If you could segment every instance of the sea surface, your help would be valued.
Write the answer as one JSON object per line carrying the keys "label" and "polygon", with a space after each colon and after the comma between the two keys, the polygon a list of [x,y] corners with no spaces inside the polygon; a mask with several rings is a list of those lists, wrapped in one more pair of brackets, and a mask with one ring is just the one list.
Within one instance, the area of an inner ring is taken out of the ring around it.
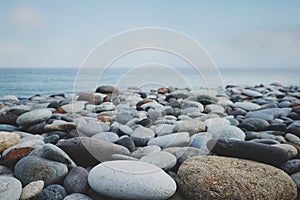
{"label": "sea surface", "polygon": [[37,94],[48,95],[61,93],[68,94],[78,92],[78,88],[88,91],[92,91],[98,86],[104,84],[112,85],[123,88],[134,86],[147,90],[147,89],[156,88],[163,86],[172,86],[180,88],[190,87],[194,89],[199,88],[208,88],[212,83],[217,83],[221,86],[225,86],[229,84],[240,85],[244,86],[247,85],[252,86],[260,84],[267,85],[274,82],[278,82],[288,86],[293,85],[300,86],[300,69],[228,69],[219,69],[219,73],[208,74],[199,72],[189,68],[167,69],[132,69],[131,68],[111,68],[102,74],[97,70],[92,69],[84,71],[77,68],[0,68],[0,97],[7,95],[14,95],[20,97],[29,97]]}

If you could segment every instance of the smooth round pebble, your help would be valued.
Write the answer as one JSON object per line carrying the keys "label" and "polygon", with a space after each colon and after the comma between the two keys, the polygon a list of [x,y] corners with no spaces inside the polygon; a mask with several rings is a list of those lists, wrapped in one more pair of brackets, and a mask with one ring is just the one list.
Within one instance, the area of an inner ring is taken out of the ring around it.
{"label": "smooth round pebble", "polygon": [[18,125],[24,126],[28,126],[42,122],[48,119],[52,116],[52,112],[48,109],[37,109],[30,111],[23,114],[18,117],[16,122],[17,122]]}
{"label": "smooth round pebble", "polygon": [[88,181],[91,187],[97,192],[102,194],[113,198],[128,199],[134,199],[138,200],[145,199],[161,200],[170,198],[176,191],[176,184],[174,180],[167,174],[163,170],[156,166],[148,163],[137,161],[108,161],[110,162],[105,162],[98,165],[91,170],[88,177]]}
{"label": "smooth round pebble", "polygon": [[29,200],[33,198],[37,195],[43,190],[44,186],[44,181],[40,180],[36,181],[34,181],[30,183],[23,188],[22,193],[20,199],[21,200]]}
{"label": "smooth round pebble", "polygon": [[67,196],[67,192],[65,190],[63,186],[56,184],[52,184],[54,185],[50,185],[44,189],[38,195],[35,199],[36,200],[62,200]]}
{"label": "smooth round pebble", "polygon": [[87,192],[89,188],[87,180],[88,176],[88,171],[82,167],[73,167],[69,172],[67,176],[65,177],[64,182],[64,186],[68,194],[77,193],[83,193],[83,194]]}
{"label": "smooth round pebble", "polygon": [[156,165],[157,166],[162,169],[166,170],[170,169],[175,166],[177,161],[176,157],[172,154],[168,152],[161,151],[159,152],[153,152],[147,155],[142,157],[140,160],[140,161],[145,162]]}
{"label": "smooth round pebble", "polygon": [[4,176],[0,176],[0,199],[3,200],[17,200],[20,198],[22,191],[22,186],[21,182],[17,179],[13,177]]}

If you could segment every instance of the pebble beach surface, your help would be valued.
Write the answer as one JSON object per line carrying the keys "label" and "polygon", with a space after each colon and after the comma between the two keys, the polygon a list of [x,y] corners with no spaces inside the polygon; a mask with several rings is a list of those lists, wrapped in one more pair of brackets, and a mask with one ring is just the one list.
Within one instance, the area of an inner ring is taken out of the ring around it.
{"label": "pebble beach surface", "polygon": [[300,87],[292,86],[284,86],[278,83],[263,86],[243,87],[231,85],[221,90],[162,88],[145,91],[133,87],[123,90],[106,85],[98,87],[94,93],[83,93],[71,95],[55,94],[50,96],[36,95],[29,98],[18,97],[11,95],[0,97],[0,200],[48,200],[91,200],[134,199],[138,200],[151,199],[155,200],[244,199],[291,200],[300,199]]}

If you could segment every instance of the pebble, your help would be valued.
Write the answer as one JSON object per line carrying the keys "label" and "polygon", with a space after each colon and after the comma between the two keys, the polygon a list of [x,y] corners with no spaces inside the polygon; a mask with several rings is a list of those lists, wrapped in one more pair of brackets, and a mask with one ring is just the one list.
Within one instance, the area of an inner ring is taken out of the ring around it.
{"label": "pebble", "polygon": [[289,160],[290,156],[289,152],[283,149],[269,145],[259,143],[242,141],[231,139],[221,139],[217,140],[210,140],[207,145],[210,150],[214,153],[220,156],[226,156],[247,159],[264,163],[275,166],[280,166],[288,160]]}
{"label": "pebble", "polygon": [[299,137],[300,137],[300,121],[296,121],[294,122],[288,126],[286,131],[289,133],[291,133]]}
{"label": "pebble", "polygon": [[90,137],[98,133],[109,131],[110,128],[109,128],[108,124],[105,123],[101,121],[97,120],[96,120],[93,118],[77,118],[75,121],[76,125],[77,124],[76,128],[77,128],[78,133],[83,134],[81,135]]}
{"label": "pebble", "polygon": [[43,190],[44,186],[44,181],[40,180],[36,181],[31,182],[23,188],[22,193],[20,199],[21,200],[28,200],[32,199],[36,196]]}
{"label": "pebble", "polygon": [[34,151],[29,154],[29,156],[39,156],[39,157],[54,161],[59,162],[66,165],[69,168],[76,167],[76,165],[74,161],[61,149],[55,145],[51,144],[45,144],[42,148],[34,150]]}
{"label": "pebble", "polygon": [[68,172],[68,168],[63,164],[56,162],[47,160],[39,157],[33,156],[27,156],[19,161],[16,165],[14,169],[14,173],[17,178],[21,181],[23,185],[26,185],[33,181],[39,180],[43,180],[45,183],[45,185],[54,184],[52,183],[57,183],[63,179]]}
{"label": "pebble", "polygon": [[246,135],[245,134],[242,130],[237,127],[230,125],[217,125],[219,126],[214,126],[208,127],[207,132],[211,133],[213,138],[214,139],[218,139],[216,138],[223,139],[232,139],[245,140]]}
{"label": "pebble", "polygon": [[254,111],[248,112],[245,116],[245,118],[258,118],[263,119],[267,121],[271,121],[275,119],[275,117],[279,117],[284,116],[284,111],[283,111],[279,108],[268,108],[270,109],[266,109]]}
{"label": "pebble", "polygon": [[284,200],[296,199],[297,195],[297,187],[290,177],[282,171],[274,167],[264,164],[256,162],[240,159],[215,156],[207,156],[205,157],[198,157],[192,158],[183,163],[180,167],[177,174],[177,181],[179,190],[183,192],[185,198],[190,200],[207,199],[277,199],[286,199]]}
{"label": "pebble", "polygon": [[245,124],[249,124],[255,127],[257,131],[261,131],[268,130],[270,123],[269,125],[268,121],[262,119],[256,118],[246,118],[248,119],[244,119],[240,125]]}
{"label": "pebble", "polygon": [[112,161],[117,160],[131,160],[138,161],[138,159],[131,156],[124,155],[120,154],[113,154],[111,157],[111,159]]}
{"label": "pebble", "polygon": [[288,132],[285,136],[285,139],[290,142],[296,145],[299,145],[300,147],[300,138],[293,134],[289,133]]}
{"label": "pebble", "polygon": [[60,140],[57,144],[57,146],[67,153],[70,157],[77,165],[86,167],[89,166],[93,166],[99,163],[100,162],[106,161],[111,159],[111,155],[116,154],[120,154],[129,155],[130,153],[128,149],[120,145],[117,145],[112,143],[86,137],[77,137],[73,138],[64,140]]}
{"label": "pebble", "polygon": [[118,141],[119,137],[116,133],[110,132],[101,132],[103,133],[99,133],[92,136],[91,138],[96,139],[97,139],[109,142],[114,143]]}
{"label": "pebble", "polygon": [[283,164],[281,168],[282,168],[282,170],[286,172],[286,173],[290,175],[296,173],[296,172],[300,172],[300,159],[291,159],[293,160],[289,160]]}
{"label": "pebble", "polygon": [[83,194],[79,193],[75,193],[71,194],[65,197],[63,200],[92,200],[91,198]]}
{"label": "pebble", "polygon": [[175,129],[174,127],[174,132],[187,132],[191,135],[190,136],[199,132],[201,132],[205,131],[206,128],[204,123],[200,120],[196,118],[197,119],[194,119],[182,121],[176,124]]}
{"label": "pebble", "polygon": [[61,108],[62,108],[64,112],[69,113],[77,113],[84,109],[85,106],[87,102],[85,101],[76,101],[78,102],[71,103],[61,106]]}
{"label": "pebble", "polygon": [[67,195],[67,194],[63,186],[57,184],[53,184],[48,186],[44,189],[38,195],[35,199],[36,200],[44,200],[48,199],[55,200],[63,200]]}
{"label": "pebble", "polygon": [[260,105],[250,102],[237,102],[233,104],[234,107],[241,108],[248,111],[252,111],[260,109],[261,107]]}
{"label": "pebble", "polygon": [[138,159],[142,158],[142,157],[147,155],[153,152],[160,152],[161,150],[161,148],[159,146],[155,145],[149,145],[151,146],[141,147],[137,148],[134,152],[131,153],[131,156]]}
{"label": "pebble", "polygon": [[18,134],[14,133],[7,132],[1,131],[0,132],[0,153],[1,153],[8,148],[15,145],[19,143],[20,139],[20,136]]}
{"label": "pebble", "polygon": [[209,151],[207,147],[207,142],[212,139],[212,134],[208,132],[201,132],[196,134],[191,137],[191,142],[190,146],[193,147],[200,149],[202,152],[206,152],[209,153]]}
{"label": "pebble", "polygon": [[255,98],[262,97],[262,94],[259,92],[252,90],[247,89],[243,89],[242,91],[242,95],[243,94],[247,96]]}
{"label": "pebble", "polygon": [[284,150],[288,151],[290,155],[290,159],[293,158],[294,158],[298,155],[298,151],[297,148],[296,148],[293,146],[289,144],[273,144],[275,145],[271,145],[273,146],[284,149]]}
{"label": "pebble", "polygon": [[16,126],[7,124],[0,124],[0,131],[11,132],[16,131],[18,128]]}
{"label": "pebble", "polygon": [[206,155],[207,153],[208,152],[204,152],[199,149],[192,147],[170,147],[163,150],[164,151],[169,152],[176,156],[177,160],[179,164],[183,163],[184,161],[192,157],[203,155]]}
{"label": "pebble", "polygon": [[208,104],[210,105],[206,105],[204,111],[206,113],[215,112],[224,113],[225,109],[221,106],[216,104]]}
{"label": "pebble", "polygon": [[161,136],[159,136],[150,140],[147,145],[156,145],[162,147],[160,148],[174,147],[178,147],[189,146],[190,142],[189,132],[179,132],[179,133],[175,133],[167,135]]}
{"label": "pebble", "polygon": [[24,126],[28,126],[36,124],[44,121],[48,119],[52,116],[52,112],[48,109],[36,109],[31,111],[30,111],[23,114],[18,117],[16,122],[17,122],[18,125]]}
{"label": "pebble", "polygon": [[87,179],[88,179],[88,171],[82,167],[75,167],[71,169],[67,175],[64,180],[64,186],[68,194],[77,193],[81,193],[86,194],[89,188],[89,187]]}
{"label": "pebble", "polygon": [[108,161],[100,164],[94,167],[90,172],[88,178],[89,185],[96,191],[102,194],[113,198],[126,199],[137,199],[135,200],[146,199],[161,200],[170,198],[176,191],[177,187],[175,181],[167,174],[163,170],[156,166],[148,163],[137,161]]}
{"label": "pebble", "polygon": [[159,125],[155,128],[155,132],[157,136],[161,136],[166,135],[173,133],[175,126],[176,125],[170,124],[161,124]]}
{"label": "pebble", "polygon": [[136,128],[130,136],[133,140],[136,146],[145,146],[149,140],[154,138],[155,137],[155,133],[152,129],[140,126],[141,127]]}
{"label": "pebble", "polygon": [[42,147],[44,145],[44,141],[40,139],[37,139],[29,137],[27,138],[25,137],[21,139],[19,143],[8,148],[4,151],[3,150],[2,156],[6,156],[6,154],[8,154],[11,150],[19,148],[27,147],[38,148]]}
{"label": "pebble", "polygon": [[122,137],[117,141],[117,145],[118,144],[125,147],[131,152],[132,152],[136,149],[135,144],[132,138],[130,137],[124,136],[126,137]]}
{"label": "pebble", "polygon": [[4,176],[0,176],[0,199],[3,200],[17,200],[20,198],[22,191],[22,186],[21,182],[17,179],[13,177]]}
{"label": "pebble", "polygon": [[170,169],[175,166],[177,161],[176,157],[172,154],[168,152],[164,151],[159,151],[161,152],[153,152],[147,155],[143,156],[140,160],[140,161],[156,165],[157,166],[162,169],[166,170]]}

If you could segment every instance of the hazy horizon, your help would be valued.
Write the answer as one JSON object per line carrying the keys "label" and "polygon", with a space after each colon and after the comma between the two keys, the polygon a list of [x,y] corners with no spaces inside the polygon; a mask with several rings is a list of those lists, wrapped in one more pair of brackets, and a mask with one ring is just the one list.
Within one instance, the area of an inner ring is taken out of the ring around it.
{"label": "hazy horizon", "polygon": [[[132,29],[143,27],[157,27],[166,28],[178,31],[194,39],[204,47],[220,69],[229,68],[257,69],[264,68],[291,68],[295,69],[300,67],[300,61],[298,57],[300,50],[300,2],[291,0],[287,1],[255,0],[250,2],[234,1],[227,1],[225,5],[217,1],[151,1],[139,0],[123,1],[119,0],[105,1],[89,1],[72,3],[74,1],[36,1],[32,0],[24,1],[2,1],[0,8],[0,68],[36,67],[55,68],[78,68],[94,47],[113,35]],[[165,55],[151,55],[146,58],[166,62],[177,67],[183,64]],[[130,58],[120,61],[119,66],[130,66],[133,60],[145,61],[139,56],[131,56]]]}

